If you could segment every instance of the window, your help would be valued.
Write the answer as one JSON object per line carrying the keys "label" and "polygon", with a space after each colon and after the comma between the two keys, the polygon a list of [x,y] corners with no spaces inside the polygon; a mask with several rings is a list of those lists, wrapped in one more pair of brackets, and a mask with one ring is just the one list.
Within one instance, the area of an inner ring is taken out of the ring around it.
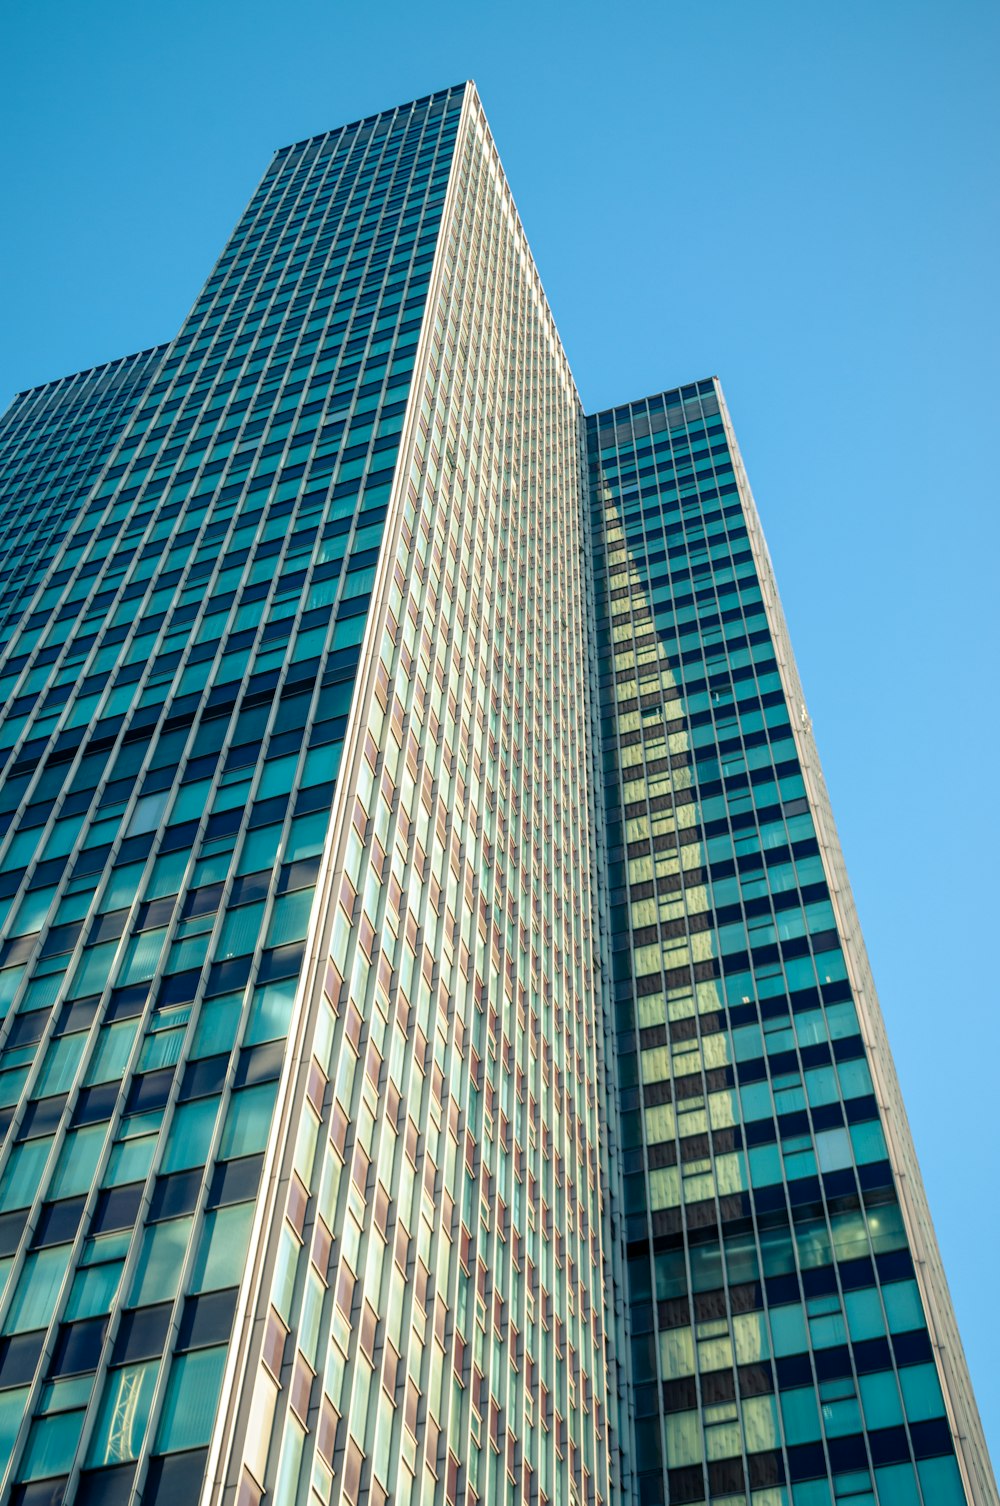
{"label": "window", "polygon": [[235,1092],[231,1099],[219,1154],[221,1160],[251,1155],[265,1149],[277,1087],[277,1083],[269,1083]]}
{"label": "window", "polygon": [[114,1260],[78,1270],[71,1289],[65,1314],[67,1320],[84,1319],[109,1313],[120,1282],[124,1260]]}
{"label": "window", "polygon": [[194,1448],[209,1443],[227,1350],[227,1345],[178,1356],[172,1366],[155,1446],[158,1452],[171,1452]]}
{"label": "window", "polygon": [[148,1424],[149,1412],[160,1363],[158,1359],[126,1366],[108,1373],[87,1458],[88,1466],[105,1466],[129,1461],[138,1457]]}
{"label": "window", "polygon": [[4,1326],[4,1333],[17,1333],[46,1328],[51,1320],[59,1292],[67,1269],[72,1246],[68,1244],[28,1254]]}
{"label": "window", "polygon": [[[68,1473],[72,1466],[74,1456],[79,1440],[85,1414],[85,1406],[39,1418],[33,1423],[20,1469],[20,1478],[24,1480],[46,1479]],[[90,1389],[90,1377],[86,1377],[86,1391]],[[46,1392],[52,1392],[54,1387],[47,1387]]]}
{"label": "window", "polygon": [[19,1389],[0,1392],[0,1459],[7,1460],[10,1456],[26,1405],[29,1393],[28,1386]]}
{"label": "window", "polygon": [[170,791],[159,791],[152,794],[140,797],[136,804],[126,832],[127,837],[154,831],[157,827],[165,811]]}
{"label": "window", "polygon": [[193,1271],[190,1290],[194,1293],[202,1293],[239,1285],[243,1272],[255,1205],[251,1201],[214,1210],[206,1214],[199,1248]]}
{"label": "window", "polygon": [[150,1226],[146,1229],[129,1299],[132,1306],[142,1306],[172,1298],[177,1291],[193,1221],[192,1215]]}
{"label": "window", "polygon": [[161,1170],[164,1174],[200,1166],[206,1164],[219,1102],[217,1096],[182,1104],[176,1109],[169,1133]]}

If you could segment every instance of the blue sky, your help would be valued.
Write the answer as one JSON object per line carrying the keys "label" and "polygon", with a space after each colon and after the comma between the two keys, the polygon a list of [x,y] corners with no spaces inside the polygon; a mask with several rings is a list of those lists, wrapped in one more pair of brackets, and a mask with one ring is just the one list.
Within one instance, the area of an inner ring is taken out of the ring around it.
{"label": "blue sky", "polygon": [[1000,1307],[995,1298],[998,997],[985,962],[996,927],[997,502],[989,423],[995,416],[999,7],[970,0],[853,0],[826,6],[783,0],[598,4],[516,0],[345,5],[324,0],[35,1],[5,8],[0,25],[0,115],[5,145],[0,403],[16,390],[172,336],[275,147],[471,75],[476,79],[586,406],[598,408],[717,372],[722,378],[768,535],[988,1435],[1000,1452]]}

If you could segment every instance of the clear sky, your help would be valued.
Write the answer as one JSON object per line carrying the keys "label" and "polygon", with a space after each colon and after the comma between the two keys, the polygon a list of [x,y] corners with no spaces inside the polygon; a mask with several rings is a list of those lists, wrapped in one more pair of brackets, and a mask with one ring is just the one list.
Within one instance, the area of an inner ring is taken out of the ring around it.
{"label": "clear sky", "polygon": [[997,468],[989,430],[996,417],[1000,5],[973,0],[657,0],[623,6],[551,0],[370,0],[21,0],[0,17],[0,113],[4,129],[0,404],[16,390],[172,337],[276,147],[468,77],[476,79],[586,406],[599,408],[717,372],[722,378],[768,537],[844,844],[988,1436],[1000,1454],[1000,1302],[997,1297],[1000,1002],[988,950],[997,943]]}

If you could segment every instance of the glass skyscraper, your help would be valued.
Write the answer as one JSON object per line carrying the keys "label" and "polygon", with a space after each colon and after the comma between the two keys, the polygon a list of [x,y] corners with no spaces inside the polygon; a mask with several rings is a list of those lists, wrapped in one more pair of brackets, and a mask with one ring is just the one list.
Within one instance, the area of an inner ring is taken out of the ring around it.
{"label": "glass skyscraper", "polygon": [[176,340],[18,396],[0,428],[0,1499],[24,1506],[190,1502],[290,1506],[473,1505],[996,1506],[997,1495],[760,527],[717,380],[585,417],[474,87],[464,84],[278,151]]}

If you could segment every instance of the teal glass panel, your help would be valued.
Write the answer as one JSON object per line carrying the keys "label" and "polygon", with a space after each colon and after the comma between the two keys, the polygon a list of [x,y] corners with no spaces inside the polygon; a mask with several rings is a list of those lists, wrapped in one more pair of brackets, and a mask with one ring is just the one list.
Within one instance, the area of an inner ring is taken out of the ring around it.
{"label": "teal glass panel", "polygon": [[794,1506],[833,1506],[833,1497],[831,1484],[827,1479],[798,1482],[793,1485],[791,1499]]}
{"label": "teal glass panel", "polygon": [[79,1443],[85,1414],[82,1410],[37,1419],[33,1424],[19,1472],[22,1480],[38,1480],[63,1475],[69,1472]]}
{"label": "teal glass panel", "polygon": [[144,1181],[151,1167],[157,1144],[156,1133],[113,1146],[103,1182],[104,1186],[115,1186]]}
{"label": "teal glass panel", "polygon": [[246,1253],[254,1211],[254,1203],[243,1203],[209,1212],[204,1221],[200,1245],[191,1277],[190,1290],[198,1293],[238,1286],[244,1274]]}
{"label": "teal glass panel", "polygon": [[34,1091],[36,1096],[45,1097],[67,1092],[72,1085],[81,1060],[86,1043],[86,1036],[79,1034],[52,1041],[49,1046]]}
{"label": "teal glass panel", "polygon": [[280,946],[305,938],[312,908],[313,891],[308,889],[280,897],[276,901],[267,936],[267,945]]}
{"label": "teal glass panel", "polygon": [[57,1161],[48,1189],[49,1199],[56,1200],[81,1194],[87,1191],[94,1178],[108,1131],[108,1123],[102,1123],[71,1131],[67,1135]]}
{"label": "teal glass panel", "polygon": [[844,1292],[844,1302],[851,1341],[860,1341],[882,1336],[885,1332],[885,1322],[878,1290],[874,1287]]}
{"label": "teal glass panel", "polygon": [[921,1498],[913,1465],[906,1463],[875,1469],[875,1479],[879,1503],[887,1502],[894,1506],[922,1506]]}
{"label": "teal glass panel", "polygon": [[200,1058],[229,1052],[235,1043],[243,1006],[243,993],[236,993],[207,1000],[203,1003],[198,1019],[191,1051],[192,1058]]}
{"label": "teal glass panel", "polygon": [[918,1460],[917,1471],[920,1485],[923,1492],[925,1505],[932,1502],[934,1506],[966,1506],[966,1498],[957,1462],[953,1456]]}
{"label": "teal glass panel", "polygon": [[226,1356],[225,1345],[177,1357],[173,1362],[156,1438],[156,1449],[160,1452],[171,1452],[195,1448],[207,1444],[210,1439]]}
{"label": "teal glass panel", "polygon": [[910,1423],[922,1422],[945,1414],[945,1407],[936,1367],[931,1363],[903,1367],[898,1374],[907,1418]]}
{"label": "teal glass panel", "polygon": [[248,954],[254,950],[259,940],[265,907],[262,903],[244,906],[231,912],[226,916],[222,929],[217,951],[219,958],[227,959]]}
{"label": "teal glass panel", "polygon": [[866,1425],[869,1430],[901,1425],[903,1421],[903,1412],[896,1375],[891,1371],[880,1371],[859,1376],[859,1389]]}
{"label": "teal glass panel", "polygon": [[890,1283],[883,1288],[883,1295],[889,1326],[891,1332],[904,1332],[923,1326],[924,1322],[922,1305],[916,1280]]}
{"label": "teal glass panel", "polygon": [[124,1263],[120,1260],[78,1270],[68,1297],[65,1315],[68,1320],[88,1318],[109,1312],[119,1287]]}
{"label": "teal glass panel", "polygon": [[46,1328],[51,1320],[57,1298],[69,1265],[71,1246],[67,1244],[29,1254],[26,1258],[3,1327],[5,1333],[12,1334]]}
{"label": "teal glass panel", "polygon": [[225,1160],[249,1155],[262,1151],[266,1145],[278,1083],[269,1083],[235,1092],[231,1098],[218,1156]]}
{"label": "teal glass panel", "polygon": [[206,1162],[220,1099],[213,1097],[179,1105],[175,1111],[164,1154],[162,1168],[165,1173],[203,1166]]}
{"label": "teal glass panel", "polygon": [[125,1021],[103,1028],[100,1032],[95,1050],[87,1069],[87,1083],[92,1084],[113,1081],[121,1078],[127,1067],[138,1028],[138,1021]]}
{"label": "teal glass panel", "polygon": [[770,1309],[770,1319],[775,1356],[781,1356],[804,1352],[809,1348],[804,1313],[800,1304],[792,1304]]}
{"label": "teal glass panel", "polygon": [[38,1188],[52,1145],[52,1138],[48,1137],[14,1146],[0,1182],[0,1210],[5,1212],[29,1206]]}
{"label": "teal glass panel", "polygon": [[785,1437],[789,1447],[819,1439],[821,1435],[820,1420],[816,1394],[812,1387],[802,1387],[780,1393],[780,1404]]}
{"label": "teal glass panel", "polygon": [[244,1040],[247,1046],[284,1038],[288,1029],[298,980],[289,979],[255,990]]}
{"label": "teal glass panel", "polygon": [[138,1307],[163,1302],[172,1298],[177,1291],[194,1218],[189,1216],[153,1225],[146,1230],[129,1297],[130,1305]]}
{"label": "teal glass panel", "polygon": [[158,1359],[109,1371],[106,1380],[86,1460],[90,1467],[119,1464],[137,1458],[144,1440],[160,1364]]}
{"label": "teal glass panel", "polygon": [[14,1389],[0,1391],[0,1461],[9,1459],[27,1404],[30,1388],[23,1387]]}

